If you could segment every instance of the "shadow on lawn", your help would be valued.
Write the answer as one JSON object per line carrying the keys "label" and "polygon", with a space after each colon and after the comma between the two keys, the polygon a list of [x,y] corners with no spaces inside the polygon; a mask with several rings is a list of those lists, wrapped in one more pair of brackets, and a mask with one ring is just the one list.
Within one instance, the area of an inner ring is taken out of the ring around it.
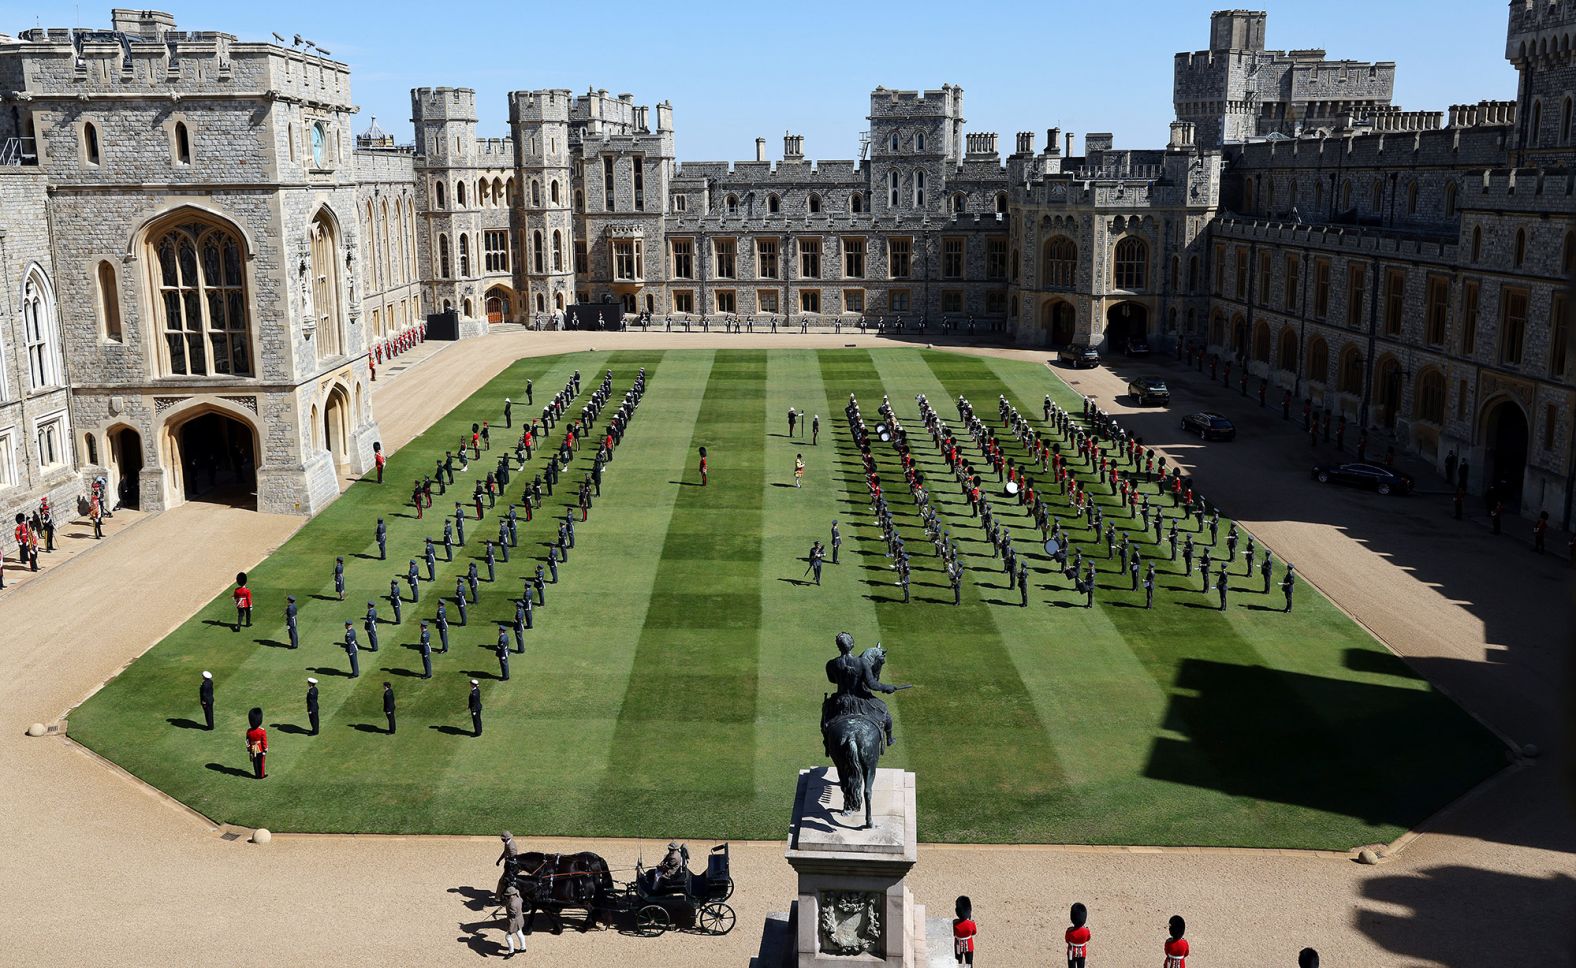
{"label": "shadow on lawn", "polygon": [[197,722],[188,718],[180,717],[172,717],[167,719],[167,723],[172,726],[180,729],[201,730],[206,730],[205,724]]}
{"label": "shadow on lawn", "polygon": [[253,773],[249,770],[237,768],[214,762],[211,762],[205,765],[208,770],[228,776],[243,778],[253,778]]}
{"label": "shadow on lawn", "polygon": [[[1362,820],[1369,825],[1412,827],[1503,764],[1503,747],[1477,723],[1459,714],[1450,701],[1433,690],[1341,680],[1281,670],[1186,658],[1179,667],[1162,728],[1187,738],[1157,738],[1143,773],[1147,778],[1219,790],[1233,797],[1290,804]],[[1381,737],[1384,751],[1374,748]]]}

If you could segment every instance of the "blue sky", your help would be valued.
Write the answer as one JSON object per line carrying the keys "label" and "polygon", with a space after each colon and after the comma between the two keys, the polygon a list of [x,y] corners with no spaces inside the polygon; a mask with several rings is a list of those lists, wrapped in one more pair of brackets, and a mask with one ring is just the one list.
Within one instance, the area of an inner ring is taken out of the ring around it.
{"label": "blue sky", "polygon": [[[807,157],[856,158],[870,89],[963,86],[968,130],[997,132],[1006,153],[1017,130],[1035,130],[1040,148],[1048,126],[1083,133],[1111,130],[1120,148],[1164,145],[1171,109],[1172,54],[1207,47],[1209,12],[1229,4],[1182,0],[1017,4],[905,2],[821,3],[557,3],[521,2],[379,3],[284,0],[236,5],[141,0],[173,11],[182,29],[218,29],[251,41],[300,32],[351,65],[361,131],[372,114],[401,141],[411,141],[409,89],[443,85],[476,88],[481,135],[506,134],[506,91],[552,87],[632,92],[639,103],[673,102],[680,160],[737,160],[753,157],[754,137],[766,136],[770,157],[780,157],[784,132],[804,134]],[[1268,5],[1268,45],[1274,49],[1324,47],[1331,57],[1397,62],[1396,102],[1411,110],[1442,110],[1450,104],[1515,97],[1515,74],[1503,58],[1507,4],[1493,0],[1299,0]],[[44,1],[0,12],[0,33],[43,26],[107,27],[110,5]]]}

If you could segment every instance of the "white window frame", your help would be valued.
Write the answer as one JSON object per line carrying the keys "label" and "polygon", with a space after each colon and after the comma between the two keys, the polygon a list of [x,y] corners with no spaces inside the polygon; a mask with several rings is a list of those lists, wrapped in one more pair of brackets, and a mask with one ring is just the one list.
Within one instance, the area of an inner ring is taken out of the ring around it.
{"label": "white window frame", "polygon": [[34,262],[25,273],[22,292],[23,349],[27,372],[27,393],[35,393],[62,387],[56,303],[52,287],[41,267]]}
{"label": "white window frame", "polygon": [[[71,440],[68,414],[64,408],[33,419],[33,437],[40,475],[71,465],[68,449]],[[56,438],[55,445],[57,460],[48,463],[44,450],[42,436],[46,429],[53,429]]]}
{"label": "white window frame", "polygon": [[0,433],[0,489],[17,486],[18,482],[16,470],[14,428],[8,428]]}

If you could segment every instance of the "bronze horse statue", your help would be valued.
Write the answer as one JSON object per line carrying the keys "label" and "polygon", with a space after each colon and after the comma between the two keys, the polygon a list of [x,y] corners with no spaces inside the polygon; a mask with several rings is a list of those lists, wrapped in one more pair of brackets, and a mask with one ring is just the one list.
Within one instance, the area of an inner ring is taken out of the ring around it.
{"label": "bronze horse statue", "polygon": [[562,912],[567,908],[583,908],[588,915],[578,930],[583,933],[597,924],[600,911],[605,911],[614,886],[610,868],[604,859],[595,853],[551,854],[533,851],[519,854],[508,861],[498,888],[500,898],[505,886],[512,880],[520,890],[525,907],[525,931],[530,934],[534,913],[539,909],[548,914],[553,923],[552,934],[561,934],[563,929]]}
{"label": "bronze horse statue", "polygon": [[852,655],[853,639],[846,632],[836,637],[841,656],[828,663],[828,678],[839,686],[838,692],[823,697],[822,726],[824,749],[837,768],[844,801],[842,816],[856,816],[862,806],[865,814],[863,830],[873,826],[872,794],[880,757],[886,747],[892,743],[892,720],[884,702],[874,696],[874,692],[891,693],[908,686],[892,686],[879,682],[886,655],[879,643],[856,658]]}

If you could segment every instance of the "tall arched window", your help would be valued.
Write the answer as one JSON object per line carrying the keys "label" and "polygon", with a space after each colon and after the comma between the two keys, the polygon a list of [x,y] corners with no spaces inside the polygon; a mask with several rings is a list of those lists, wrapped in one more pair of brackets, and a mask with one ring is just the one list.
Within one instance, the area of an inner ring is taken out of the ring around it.
{"label": "tall arched window", "polygon": [[1042,286],[1048,288],[1071,288],[1075,278],[1077,254],[1077,247],[1072,240],[1064,236],[1055,236],[1045,242],[1042,263]]}
{"label": "tall arched window", "polygon": [[1444,195],[1444,209],[1446,218],[1454,218],[1456,214],[1457,202],[1457,189],[1455,181],[1451,181],[1446,184]]}
{"label": "tall arched window", "polygon": [[148,264],[152,271],[157,297],[154,309],[158,327],[164,338],[162,370],[167,375],[252,375],[249,328],[249,312],[244,280],[244,251],[239,235],[230,226],[189,216],[150,232]]}
{"label": "tall arched window", "polygon": [[531,206],[536,207],[540,207],[541,203],[541,186],[539,181],[533,179],[530,184],[531,202]]}
{"label": "tall arched window", "polygon": [[1371,187],[1371,208],[1376,213],[1382,211],[1383,207],[1383,202],[1384,182],[1382,178],[1377,178],[1373,183]]}
{"label": "tall arched window", "polygon": [[[889,186],[889,207],[896,208],[899,204],[900,177],[896,169],[889,172],[888,182]],[[894,134],[894,143],[896,137]]]}
{"label": "tall arched window", "polygon": [[462,279],[471,276],[470,265],[470,255],[469,236],[462,232],[458,237],[459,274]]}
{"label": "tall arched window", "polygon": [[1271,350],[1271,334],[1269,324],[1261,319],[1255,325],[1252,343],[1252,357],[1256,362],[1269,363]]}
{"label": "tall arched window", "polygon": [[336,357],[343,353],[339,253],[336,225],[326,210],[318,213],[311,225],[311,266],[313,309],[315,314],[317,355],[320,360]]}
{"label": "tall arched window", "polygon": [[1527,241],[1525,229],[1518,229],[1515,238],[1513,257],[1513,263],[1515,267],[1520,268],[1523,264],[1526,256],[1527,248]]}
{"label": "tall arched window", "polygon": [[366,254],[365,270],[370,289],[375,292],[381,289],[379,278],[376,254],[373,205],[369,200],[362,215],[362,240],[363,250]]}
{"label": "tall arched window", "polygon": [[1561,144],[1570,145],[1573,140],[1573,123],[1576,123],[1576,118],[1573,118],[1573,100],[1571,96],[1567,96],[1563,101],[1559,135]]}
{"label": "tall arched window", "polygon": [[1329,357],[1328,343],[1321,337],[1315,337],[1309,347],[1307,378],[1322,384],[1328,381]]}
{"label": "tall arched window", "polygon": [[1117,241],[1114,253],[1114,284],[1116,289],[1137,290],[1145,288],[1147,284],[1148,250],[1147,242],[1139,238],[1130,236]]}
{"label": "tall arched window", "polygon": [[967,198],[965,194],[961,192],[956,192],[951,197],[951,211],[955,214],[961,214],[966,212],[967,206]]}
{"label": "tall arched window", "polygon": [[381,285],[385,288],[391,288],[395,283],[394,274],[398,267],[393,258],[394,245],[392,236],[388,202],[385,198],[380,204],[380,230],[377,248],[379,260]]}
{"label": "tall arched window", "polygon": [[915,136],[915,152],[923,152],[925,149],[925,138],[923,132],[917,132]]}
{"label": "tall arched window", "polygon": [[849,211],[854,214],[859,214],[863,212],[864,206],[863,198],[861,193],[856,191],[850,196],[849,203]]}
{"label": "tall arched window", "polygon": [[733,194],[729,194],[725,200],[725,208],[728,215],[733,215],[738,213],[739,201],[737,196]]}
{"label": "tall arched window", "polygon": [[445,183],[441,181],[434,182],[434,198],[435,208],[440,209],[446,208],[446,188]]}
{"label": "tall arched window", "polygon": [[559,183],[555,178],[550,182],[549,191],[549,200],[554,205],[560,204],[560,192]]}
{"label": "tall arched window", "polygon": [[545,272],[544,259],[544,246],[542,233],[538,230],[533,233],[533,262],[534,272],[539,274]]}
{"label": "tall arched window", "polygon": [[1008,210],[1008,197],[1006,192],[998,192],[995,197],[995,211],[999,214],[1007,214]]}
{"label": "tall arched window", "polygon": [[404,268],[402,281],[407,284],[416,278],[413,209],[411,201],[407,198],[403,201],[401,206],[403,214],[404,230],[401,237],[401,246]]}
{"label": "tall arched window", "polygon": [[1438,369],[1429,369],[1420,377],[1417,394],[1416,415],[1418,419],[1438,424],[1443,424],[1445,405],[1445,379]]}
{"label": "tall arched window", "polygon": [[889,149],[894,152],[899,151],[900,142],[898,132],[893,132],[890,137],[889,142]]}
{"label": "tall arched window", "polygon": [[54,295],[47,279],[36,266],[24,282],[22,301],[23,333],[29,378],[29,390],[38,390],[61,385]]}
{"label": "tall arched window", "polygon": [[1419,201],[1419,189],[1417,181],[1414,180],[1408,183],[1407,196],[1407,210],[1409,215],[1413,215],[1417,214]]}
{"label": "tall arched window", "polygon": [[118,342],[123,339],[117,279],[113,264],[107,260],[98,263],[96,273],[97,300],[101,326],[101,333],[104,338]]}
{"label": "tall arched window", "polygon": [[819,213],[821,210],[821,200],[819,195],[815,193],[811,193],[808,197],[807,202],[809,213]]}
{"label": "tall arched window", "polygon": [[1279,337],[1279,359],[1278,366],[1281,370],[1292,372],[1296,370],[1298,349],[1298,341],[1295,331],[1289,327],[1283,327]]}
{"label": "tall arched window", "polygon": [[554,230],[552,236],[552,262],[554,271],[563,271],[563,249],[561,232],[558,230]]}
{"label": "tall arched window", "polygon": [[1480,226],[1474,226],[1472,233],[1471,250],[1471,261],[1475,263],[1478,262],[1481,256],[1482,242],[1482,230]]}
{"label": "tall arched window", "polygon": [[456,190],[455,203],[457,208],[464,208],[466,205],[466,182],[461,181],[456,183]]}
{"label": "tall arched window", "polygon": [[440,234],[438,238],[439,260],[439,277],[446,279],[451,278],[451,268],[450,245],[448,237]]}
{"label": "tall arched window", "polygon": [[174,152],[177,163],[188,166],[191,162],[191,154],[190,139],[188,129],[184,122],[176,122],[174,129]]}
{"label": "tall arched window", "polygon": [[84,122],[82,130],[84,160],[89,165],[96,166],[100,165],[100,144],[96,126],[90,122]]}
{"label": "tall arched window", "polygon": [[779,196],[774,193],[769,195],[767,201],[768,212],[774,214],[780,212],[781,205]]}
{"label": "tall arched window", "polygon": [[1528,140],[1530,148],[1539,146],[1541,139],[1542,109],[1541,101],[1534,99],[1530,116],[1530,124],[1528,130]]}
{"label": "tall arched window", "polygon": [[925,174],[923,170],[916,169],[914,173],[913,189],[913,203],[916,208],[925,206]]}

